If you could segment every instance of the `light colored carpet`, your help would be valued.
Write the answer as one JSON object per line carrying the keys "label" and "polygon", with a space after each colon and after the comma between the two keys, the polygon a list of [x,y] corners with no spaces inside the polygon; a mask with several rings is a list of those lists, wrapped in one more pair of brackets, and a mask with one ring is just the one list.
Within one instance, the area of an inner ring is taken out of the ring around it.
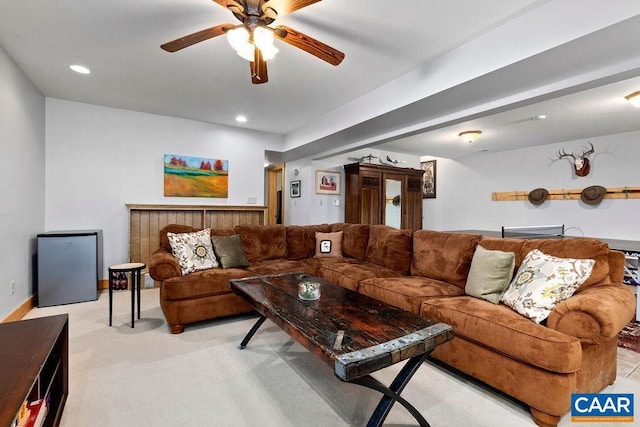
{"label": "light colored carpet", "polygon": [[[69,312],[70,344],[70,369],[69,394],[61,425],[69,427],[86,426],[168,426],[364,426],[381,396],[375,391],[342,382],[333,375],[332,368],[315,357],[268,320],[243,351],[236,348],[256,320],[255,316],[245,315],[188,326],[183,334],[171,335],[158,303],[158,289],[142,290],[142,319],[136,321],[135,328],[130,328],[130,294],[126,291],[115,292],[113,327],[108,327],[108,294],[104,291],[97,301],[62,306],[33,309],[25,318],[31,318]],[[456,426],[534,426],[527,408],[500,394],[431,364],[425,362],[402,395],[417,407],[433,427]],[[418,425],[402,406],[396,404],[385,423],[390,426]],[[604,391],[640,395],[640,384],[628,378],[619,377],[615,384]],[[400,365],[377,372],[374,376],[385,384],[389,383],[400,369]],[[564,416],[560,425],[571,425],[570,416]]]}

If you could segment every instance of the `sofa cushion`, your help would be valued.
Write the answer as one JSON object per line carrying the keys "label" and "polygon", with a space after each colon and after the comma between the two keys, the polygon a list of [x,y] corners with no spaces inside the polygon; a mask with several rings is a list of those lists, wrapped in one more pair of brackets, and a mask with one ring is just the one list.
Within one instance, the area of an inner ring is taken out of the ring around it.
{"label": "sofa cushion", "polygon": [[163,281],[162,288],[163,297],[168,300],[191,299],[233,292],[229,289],[228,280],[253,276],[254,274],[246,270],[232,268],[230,269],[213,269],[198,271],[185,276],[171,278]]}
{"label": "sofa cushion", "polygon": [[160,237],[160,247],[161,247],[170,252],[172,251],[171,245],[167,236],[167,233],[172,233],[176,234],[193,232],[199,230],[190,226],[178,224],[169,224],[161,229],[159,239]]}
{"label": "sofa cushion", "polygon": [[366,224],[337,223],[331,225],[331,231],[343,231],[343,239],[342,250],[344,256],[354,258],[360,261],[364,261],[365,259],[369,238],[370,226]]}
{"label": "sofa cushion", "polygon": [[246,267],[250,265],[243,252],[240,236],[236,234],[229,236],[211,236],[211,240],[213,245],[214,251],[223,269],[231,268]]}
{"label": "sofa cushion", "polygon": [[464,290],[471,263],[476,246],[481,239],[480,235],[457,233],[451,233],[428,230],[417,230],[413,236],[413,260],[411,266],[411,276],[422,276],[454,284]]}
{"label": "sofa cushion", "polygon": [[323,224],[321,225],[295,226],[286,226],[287,257],[288,259],[297,260],[309,258],[313,257],[316,245],[315,232],[330,232],[331,230],[329,224]]}
{"label": "sofa cushion", "polygon": [[522,362],[554,372],[565,373],[577,372],[581,367],[582,357],[581,343],[578,339],[530,321],[502,304],[492,304],[484,300],[468,296],[433,298],[424,300],[421,305],[420,314],[425,317],[452,325],[456,335]]}
{"label": "sofa cushion", "polygon": [[[387,268],[380,265],[366,262],[335,262],[331,263],[322,263],[318,270],[318,275],[333,283],[354,291],[358,290],[359,284],[362,280],[379,277],[394,277],[400,275],[395,271]],[[323,260],[328,258],[319,258]]]}
{"label": "sofa cushion", "polygon": [[463,294],[463,291],[457,286],[436,280],[418,276],[401,276],[389,278],[379,278],[367,279],[360,282],[358,292],[397,307],[399,307],[417,314],[419,313],[421,302],[427,298],[447,296],[458,296]]}
{"label": "sofa cushion", "polygon": [[487,249],[495,249],[516,252],[516,270],[520,266],[524,258],[531,250],[536,249],[553,256],[563,258],[594,259],[595,263],[591,275],[578,289],[576,293],[595,285],[608,285],[612,283],[610,277],[609,254],[610,250],[607,244],[596,239],[568,237],[560,239],[526,239],[496,238],[482,237],[481,244]]}
{"label": "sofa cushion", "polygon": [[316,244],[314,257],[318,258],[325,257],[342,257],[342,242],[343,232],[341,231],[328,233],[315,232]]}
{"label": "sofa cushion", "polygon": [[394,271],[400,275],[407,275],[411,264],[412,252],[412,230],[402,230],[383,225],[374,225],[370,226],[369,239],[365,259],[367,262],[379,265]]}
{"label": "sofa cushion", "polygon": [[256,275],[262,275],[279,274],[295,272],[303,272],[312,275],[317,275],[319,263],[313,258],[302,260],[290,260],[283,258],[284,259],[267,260],[255,262],[250,265],[247,269]]}
{"label": "sofa cushion", "polygon": [[237,234],[237,232],[233,229],[218,229],[212,228],[211,231],[211,236],[231,236]]}
{"label": "sofa cushion", "polygon": [[185,275],[196,271],[219,267],[219,265],[214,253],[210,235],[210,229],[205,229],[196,232],[186,233],[174,233],[168,232],[167,237],[170,243],[173,255],[176,259],[181,268],[182,274]]}
{"label": "sofa cushion", "polygon": [[488,250],[478,244],[474,253],[465,287],[465,294],[484,299],[495,304],[499,303],[502,296],[512,279],[515,265],[515,253],[496,250]]}
{"label": "sofa cushion", "polygon": [[248,261],[252,263],[254,262],[273,259],[285,258],[287,253],[286,228],[282,225],[237,225],[236,230],[240,236],[244,253]]}
{"label": "sofa cushion", "polygon": [[586,281],[591,273],[595,261],[591,259],[558,258],[545,254],[535,248],[526,256],[515,277],[502,297],[502,302],[524,316],[538,323],[545,320],[558,303],[572,296],[579,286]]}

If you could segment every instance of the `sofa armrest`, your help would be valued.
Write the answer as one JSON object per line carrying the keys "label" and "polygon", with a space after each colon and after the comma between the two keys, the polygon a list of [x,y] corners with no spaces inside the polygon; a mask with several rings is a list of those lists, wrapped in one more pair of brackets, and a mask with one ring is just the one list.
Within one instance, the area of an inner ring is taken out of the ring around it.
{"label": "sofa armrest", "polygon": [[149,262],[149,274],[154,280],[163,281],[173,277],[178,277],[182,276],[182,270],[172,254],[163,248],[158,248],[151,256]]}
{"label": "sofa armrest", "polygon": [[635,310],[635,295],[622,284],[613,284],[602,286],[594,286],[576,294],[557,305],[549,317],[547,323],[548,327],[579,339],[584,344],[600,344],[615,338],[622,329],[633,317]]}

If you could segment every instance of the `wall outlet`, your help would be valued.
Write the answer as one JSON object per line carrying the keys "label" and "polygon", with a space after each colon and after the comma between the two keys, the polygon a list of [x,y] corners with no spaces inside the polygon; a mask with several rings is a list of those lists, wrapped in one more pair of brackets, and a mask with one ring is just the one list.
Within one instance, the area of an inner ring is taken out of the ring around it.
{"label": "wall outlet", "polygon": [[255,196],[249,196],[248,199],[247,203],[250,204],[256,204],[257,202],[257,197]]}
{"label": "wall outlet", "polygon": [[10,295],[14,295],[15,291],[15,280],[11,280],[13,281],[10,281]]}

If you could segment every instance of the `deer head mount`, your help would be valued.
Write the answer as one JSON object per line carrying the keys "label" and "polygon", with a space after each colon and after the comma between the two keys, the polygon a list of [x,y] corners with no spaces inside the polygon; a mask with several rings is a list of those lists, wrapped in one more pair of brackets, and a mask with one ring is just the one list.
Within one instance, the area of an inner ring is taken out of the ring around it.
{"label": "deer head mount", "polygon": [[585,151],[581,154],[576,157],[573,153],[566,153],[563,149],[559,151],[559,159],[566,157],[571,157],[573,160],[573,164],[576,175],[580,177],[584,177],[588,175],[590,171],[590,165],[589,161],[588,156],[594,152],[594,146],[589,142],[591,148]]}

